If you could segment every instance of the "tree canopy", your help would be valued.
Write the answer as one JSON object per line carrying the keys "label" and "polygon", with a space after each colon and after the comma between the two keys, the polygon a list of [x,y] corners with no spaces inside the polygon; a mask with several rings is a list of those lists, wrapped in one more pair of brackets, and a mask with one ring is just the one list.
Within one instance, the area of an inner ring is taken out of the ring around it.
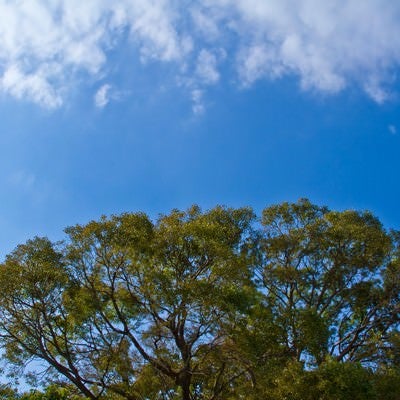
{"label": "tree canopy", "polygon": [[144,213],[126,213],[67,228],[65,241],[55,243],[46,238],[34,238],[18,246],[0,266],[0,338],[5,358],[11,367],[9,373],[18,373],[31,361],[41,362],[44,368],[37,368],[37,375],[44,381],[69,389],[49,390],[40,396],[83,396],[89,398],[214,400],[221,399],[376,399],[391,398],[392,389],[400,387],[399,295],[400,291],[399,232],[386,230],[372,213],[349,210],[337,212],[302,199],[295,203],[285,203],[265,208],[260,219],[250,208],[217,207],[205,212],[195,205],[186,211],[175,210],[153,221]]}

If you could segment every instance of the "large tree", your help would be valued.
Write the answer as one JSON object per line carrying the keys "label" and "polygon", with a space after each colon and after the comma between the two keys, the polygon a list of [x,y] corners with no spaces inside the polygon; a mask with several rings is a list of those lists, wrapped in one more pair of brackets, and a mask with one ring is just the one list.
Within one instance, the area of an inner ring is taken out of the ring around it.
{"label": "large tree", "polygon": [[51,369],[76,385],[86,397],[95,398],[107,393],[114,393],[128,399],[151,398],[216,398],[224,391],[229,391],[234,381],[247,373],[248,367],[238,359],[229,339],[229,331],[236,315],[246,308],[253,294],[246,247],[253,214],[249,209],[227,209],[218,207],[204,214],[195,206],[186,212],[173,211],[170,215],[161,216],[154,225],[145,214],[126,214],[67,229],[68,241],[57,246],[44,239],[37,238],[20,246],[9,256],[1,267],[0,280],[0,315],[3,341],[6,345],[8,358],[17,363],[24,363],[29,357],[44,360]]}
{"label": "large tree", "polygon": [[258,255],[257,279],[266,306],[273,311],[275,325],[281,329],[281,340],[288,355],[295,359],[304,361],[312,365],[319,364],[329,355],[340,361],[362,362],[367,365],[375,365],[387,359],[387,355],[393,348],[393,340],[398,333],[400,313],[399,298],[399,266],[397,250],[397,234],[385,230],[377,218],[367,212],[348,211],[338,212],[314,205],[306,199],[293,204],[285,203],[267,208],[263,211],[262,220],[263,227]]}

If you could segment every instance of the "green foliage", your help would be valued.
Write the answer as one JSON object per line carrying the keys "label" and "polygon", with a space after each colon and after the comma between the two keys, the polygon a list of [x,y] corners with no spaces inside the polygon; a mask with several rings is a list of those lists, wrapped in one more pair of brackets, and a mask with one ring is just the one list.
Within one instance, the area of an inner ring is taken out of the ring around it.
{"label": "green foliage", "polygon": [[0,387],[0,399],[3,400],[16,400],[18,397],[18,395],[17,391],[12,388],[8,385],[4,384],[1,384]]}
{"label": "green foliage", "polygon": [[39,360],[47,366],[45,377],[50,385],[44,390],[19,395],[4,387],[4,398],[76,399],[78,395],[91,399],[166,400],[290,399],[295,400],[398,399],[391,389],[400,387],[399,364],[400,358],[399,319],[400,281],[399,232],[385,230],[377,218],[367,212],[348,211],[336,212],[303,199],[296,203],[285,203],[266,208],[259,222],[250,208],[235,209],[219,207],[203,212],[196,205],[185,211],[174,210],[152,222],[144,213],[123,214],[67,228],[65,242],[53,243],[45,238],[35,238],[16,248],[0,266],[0,337],[8,363],[22,369],[30,360]]}
{"label": "green foliage", "polygon": [[282,371],[277,376],[270,387],[265,393],[266,399],[285,400],[283,399],[298,400],[373,400],[377,399],[371,372],[358,364],[348,363],[343,363],[332,360],[326,360],[318,369],[310,371],[305,370],[300,362],[293,361],[288,363]]}
{"label": "green foliage", "polygon": [[[393,237],[385,231],[379,221],[368,212],[361,213],[355,211],[331,212],[327,208],[314,206],[306,199],[294,204],[285,203],[265,209],[263,215],[264,232],[262,236],[258,270],[258,283],[265,297],[265,303],[272,307],[276,316],[275,323],[282,328],[283,341],[296,360],[307,361],[311,365],[320,364],[329,354],[340,360],[368,362],[377,357],[376,340],[383,342],[389,329],[399,323],[394,298],[396,291],[384,287],[382,279],[389,265],[393,263],[392,255],[395,248]],[[379,343],[383,348],[387,344]]]}

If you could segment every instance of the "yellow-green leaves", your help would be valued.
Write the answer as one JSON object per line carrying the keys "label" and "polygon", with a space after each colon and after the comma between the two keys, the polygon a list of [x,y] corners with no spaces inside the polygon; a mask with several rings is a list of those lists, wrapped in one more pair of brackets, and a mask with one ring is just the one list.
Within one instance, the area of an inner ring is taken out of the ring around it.
{"label": "yellow-green leaves", "polygon": [[[394,371],[399,367],[400,233],[386,231],[377,218],[367,212],[348,211],[336,212],[302,199],[295,203],[284,203],[266,208],[259,222],[250,208],[233,209],[219,206],[204,212],[196,205],[185,211],[176,210],[153,221],[143,213],[124,213],[67,228],[65,241],[55,244],[45,238],[36,238],[16,248],[0,266],[0,336],[6,360],[20,367],[33,358],[48,367],[46,378],[72,384],[87,399],[160,399],[204,400],[254,399],[333,399],[378,398],[374,387],[386,388],[389,382],[400,382]],[[71,398],[60,390],[50,391],[42,396]],[[376,376],[382,376],[385,383],[379,386]],[[375,368],[374,374],[367,367]]]}
{"label": "yellow-green leaves", "polygon": [[393,250],[395,246],[392,235],[384,230],[380,222],[371,213],[353,211],[335,212],[312,204],[307,200],[303,199],[293,204],[285,203],[267,208],[263,212],[263,232],[260,246],[261,252],[258,270],[260,287],[267,305],[273,309],[276,315],[275,323],[282,328],[283,335],[282,340],[295,359],[304,361],[312,365],[321,363],[327,355],[335,355],[339,360],[370,361],[368,354],[376,353],[375,338],[380,335],[384,341],[386,331],[399,322],[388,316],[396,314],[394,304],[388,307],[389,298],[395,299],[394,294],[383,288],[384,270],[394,271]]}

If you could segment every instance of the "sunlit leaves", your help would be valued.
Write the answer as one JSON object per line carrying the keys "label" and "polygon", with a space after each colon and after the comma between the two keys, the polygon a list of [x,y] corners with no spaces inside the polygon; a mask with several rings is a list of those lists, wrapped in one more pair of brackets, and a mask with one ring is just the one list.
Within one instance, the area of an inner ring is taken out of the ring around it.
{"label": "sunlit leaves", "polygon": [[20,368],[32,359],[39,360],[49,367],[45,375],[49,381],[56,379],[64,385],[68,382],[87,398],[172,400],[285,399],[378,399],[376,386],[386,391],[390,382],[396,384],[398,376],[395,372],[400,367],[399,312],[400,289],[399,232],[385,230],[377,218],[367,212],[348,211],[336,212],[303,199],[295,203],[284,203],[266,208],[259,222],[250,208],[231,209],[219,206],[204,212],[196,205],[185,211],[176,210],[153,221],[143,213],[126,213],[67,228],[65,241],[55,244],[45,238],[36,238],[16,248],[0,266],[0,334],[6,360]]}

